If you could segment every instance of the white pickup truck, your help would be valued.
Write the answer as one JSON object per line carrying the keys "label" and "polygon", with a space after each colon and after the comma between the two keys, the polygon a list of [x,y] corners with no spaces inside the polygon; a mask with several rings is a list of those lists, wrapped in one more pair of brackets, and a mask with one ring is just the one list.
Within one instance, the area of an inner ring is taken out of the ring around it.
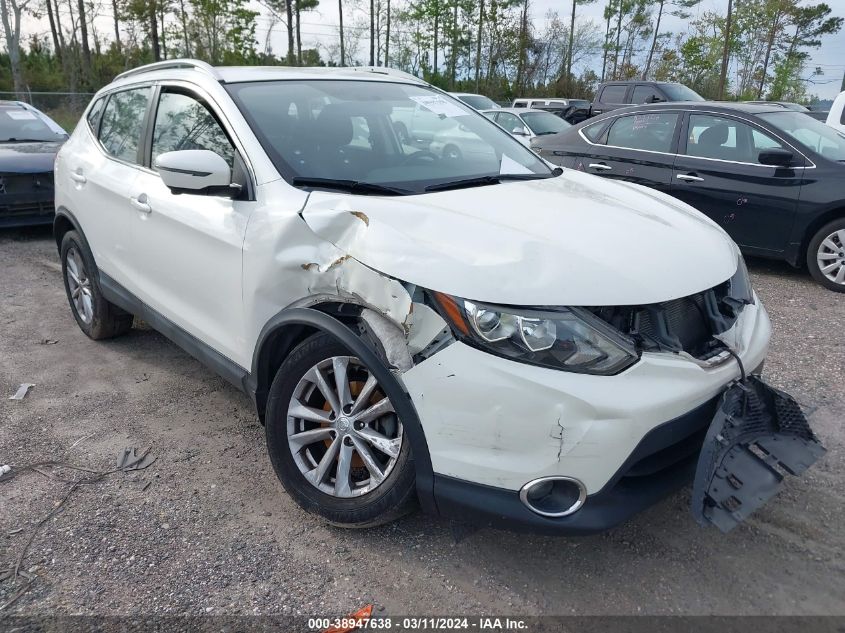
{"label": "white pickup truck", "polygon": [[827,125],[836,129],[841,132],[845,132],[845,91],[842,91],[835,99],[828,114],[826,122]]}

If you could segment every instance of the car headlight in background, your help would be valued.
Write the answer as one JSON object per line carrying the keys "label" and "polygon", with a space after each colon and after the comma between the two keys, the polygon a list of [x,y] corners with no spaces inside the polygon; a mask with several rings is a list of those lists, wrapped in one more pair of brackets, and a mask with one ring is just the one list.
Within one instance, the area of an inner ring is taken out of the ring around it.
{"label": "car headlight in background", "polygon": [[604,375],[617,374],[639,360],[633,343],[586,310],[579,308],[558,308],[550,310],[517,309],[473,302],[440,293],[433,294],[458,336],[467,343],[497,355],[521,362],[574,372]]}

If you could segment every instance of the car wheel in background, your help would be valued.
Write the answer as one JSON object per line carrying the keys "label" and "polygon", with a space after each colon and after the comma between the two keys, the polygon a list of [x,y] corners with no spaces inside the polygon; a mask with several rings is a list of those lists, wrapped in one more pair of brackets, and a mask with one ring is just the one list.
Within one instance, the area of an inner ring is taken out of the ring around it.
{"label": "car wheel in background", "polygon": [[295,349],[281,366],[271,386],[265,420],[268,450],[276,474],[287,491],[304,509],[320,515],[336,526],[362,528],[389,522],[409,512],[416,504],[415,477],[409,442],[392,404],[369,369],[329,334],[318,334],[308,339]]}
{"label": "car wheel in background", "polygon": [[100,289],[93,258],[76,231],[69,231],[63,237],[60,250],[63,279],[66,292],[72,312],[81,330],[91,339],[98,340],[118,336],[131,329],[133,316],[107,301]]}
{"label": "car wheel in background", "polygon": [[457,161],[462,159],[462,154],[460,150],[457,146],[453,145],[447,145],[443,150],[443,157],[448,159]]}
{"label": "car wheel in background", "polygon": [[808,268],[813,278],[824,286],[834,291],[845,292],[845,217],[833,221],[822,227],[810,241],[807,253],[807,262]]}

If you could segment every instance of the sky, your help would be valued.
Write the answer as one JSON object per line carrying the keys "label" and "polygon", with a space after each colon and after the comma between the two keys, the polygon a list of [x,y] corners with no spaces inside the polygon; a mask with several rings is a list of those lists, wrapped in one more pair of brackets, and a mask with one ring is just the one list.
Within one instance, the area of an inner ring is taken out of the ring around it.
{"label": "sky", "polygon": [[[823,39],[821,48],[811,51],[811,58],[807,66],[807,78],[816,66],[821,66],[824,75],[812,78],[815,83],[808,83],[808,94],[817,96],[821,99],[832,99],[839,93],[845,71],[845,28],[837,34]],[[317,10],[302,16],[302,38],[304,47],[312,47],[317,42],[334,45],[338,37],[338,13],[336,0],[322,0]],[[550,9],[568,15],[571,8],[570,0],[531,0],[531,9],[536,27],[541,28],[544,16]],[[603,27],[604,0],[598,0],[592,4],[579,6],[576,16],[580,19],[591,19]],[[285,26],[279,22],[274,28],[270,42],[275,54],[284,54],[286,50]],[[692,9],[693,19],[699,14],[706,11],[726,11],[728,0],[703,0],[698,7]],[[680,32],[686,29],[686,22],[672,16],[664,15],[660,31]],[[263,48],[270,21],[264,9],[264,15],[258,19],[257,39]],[[833,10],[832,15],[845,17],[845,0],[826,0]],[[352,25],[354,18],[347,17],[346,8],[344,17],[346,25]],[[602,62],[599,58],[598,65],[593,68],[600,75]]]}

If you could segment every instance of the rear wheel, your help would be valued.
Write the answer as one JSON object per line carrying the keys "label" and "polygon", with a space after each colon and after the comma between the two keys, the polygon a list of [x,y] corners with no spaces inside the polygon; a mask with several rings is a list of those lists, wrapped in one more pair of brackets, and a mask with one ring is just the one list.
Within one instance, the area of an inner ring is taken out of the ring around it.
{"label": "rear wheel", "polygon": [[133,316],[107,301],[102,294],[98,281],[93,258],[76,231],[69,231],[63,237],[60,251],[64,284],[72,312],[81,330],[90,338],[96,340],[114,337],[124,333],[131,328]]}
{"label": "rear wheel", "polygon": [[335,339],[327,334],[319,334],[307,340],[294,350],[277,373],[270,390],[266,419],[266,434],[269,453],[276,473],[288,493],[306,510],[319,514],[333,524],[344,527],[369,527],[396,519],[412,509],[416,501],[414,469],[408,440],[392,403],[368,368]]}
{"label": "rear wheel", "polygon": [[808,245],[807,260],[808,269],[813,278],[825,287],[838,292],[845,292],[845,217],[833,221],[822,227],[814,236]]}

